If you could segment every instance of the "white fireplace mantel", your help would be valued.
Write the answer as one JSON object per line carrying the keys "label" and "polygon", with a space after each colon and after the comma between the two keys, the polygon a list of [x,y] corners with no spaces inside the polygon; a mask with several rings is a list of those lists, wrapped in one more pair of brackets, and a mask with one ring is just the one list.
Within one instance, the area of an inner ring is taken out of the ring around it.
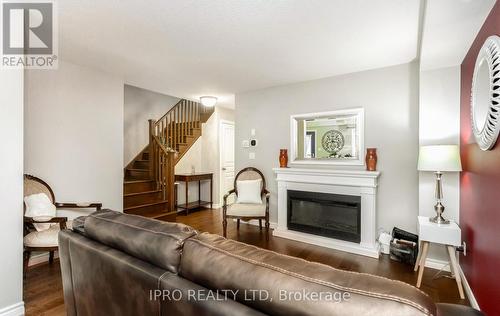
{"label": "white fireplace mantel", "polygon": [[[277,176],[278,188],[278,226],[273,230],[273,235],[308,243],[358,254],[378,258],[379,254],[379,248],[376,239],[376,217],[377,191],[379,172],[354,170],[342,170],[302,168],[273,168]],[[357,243],[290,230],[287,226],[287,194],[288,190],[361,196],[361,242]]]}

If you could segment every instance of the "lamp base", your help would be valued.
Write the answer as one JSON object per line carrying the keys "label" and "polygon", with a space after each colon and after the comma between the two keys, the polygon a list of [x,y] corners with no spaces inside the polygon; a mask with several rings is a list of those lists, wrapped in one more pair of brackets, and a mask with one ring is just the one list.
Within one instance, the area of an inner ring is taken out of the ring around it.
{"label": "lamp base", "polygon": [[437,215],[435,217],[431,218],[429,218],[429,221],[438,224],[449,224],[450,222],[449,220],[445,219],[442,215],[445,209],[444,205],[442,204],[440,199],[439,198],[435,206],[434,207],[435,210]]}
{"label": "lamp base", "polygon": [[450,224],[450,221],[444,218],[440,215],[437,215],[437,216],[430,218],[429,217],[429,221],[437,224]]}

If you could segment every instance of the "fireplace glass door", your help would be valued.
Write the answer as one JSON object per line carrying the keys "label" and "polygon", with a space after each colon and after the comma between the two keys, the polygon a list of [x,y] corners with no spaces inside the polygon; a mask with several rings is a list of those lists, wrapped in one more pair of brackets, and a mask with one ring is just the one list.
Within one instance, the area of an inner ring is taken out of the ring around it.
{"label": "fireplace glass door", "polygon": [[288,229],[297,231],[359,243],[360,242],[361,222],[361,198],[357,196],[343,195],[289,190],[288,189],[287,222]]}

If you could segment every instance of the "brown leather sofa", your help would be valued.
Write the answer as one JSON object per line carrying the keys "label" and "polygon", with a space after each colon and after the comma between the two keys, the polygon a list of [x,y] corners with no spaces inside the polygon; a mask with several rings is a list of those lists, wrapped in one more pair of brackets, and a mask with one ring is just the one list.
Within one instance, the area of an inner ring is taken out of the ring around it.
{"label": "brown leather sofa", "polygon": [[65,302],[68,315],[298,315],[440,315],[482,315],[477,311],[464,306],[445,304],[436,304],[425,294],[409,284],[372,275],[339,270],[325,265],[279,254],[207,233],[199,233],[189,226],[177,223],[168,223],[120,213],[108,210],[102,210],[74,221],[72,230],[61,231],[59,235],[60,255]]}

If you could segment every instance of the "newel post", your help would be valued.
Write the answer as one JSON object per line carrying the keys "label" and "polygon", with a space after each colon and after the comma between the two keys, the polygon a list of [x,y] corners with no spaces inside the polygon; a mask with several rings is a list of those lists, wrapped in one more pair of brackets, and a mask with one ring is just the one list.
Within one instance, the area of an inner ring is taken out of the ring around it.
{"label": "newel post", "polygon": [[166,158],[167,160],[167,177],[166,181],[167,193],[168,208],[170,213],[171,212],[176,211],[175,208],[175,160],[176,152],[174,151],[169,151],[169,152]]}
{"label": "newel post", "polygon": [[150,179],[154,179],[155,170],[156,156],[154,152],[154,133],[156,120],[150,119],[148,120],[149,124],[149,147],[148,145],[149,153],[149,169]]}

